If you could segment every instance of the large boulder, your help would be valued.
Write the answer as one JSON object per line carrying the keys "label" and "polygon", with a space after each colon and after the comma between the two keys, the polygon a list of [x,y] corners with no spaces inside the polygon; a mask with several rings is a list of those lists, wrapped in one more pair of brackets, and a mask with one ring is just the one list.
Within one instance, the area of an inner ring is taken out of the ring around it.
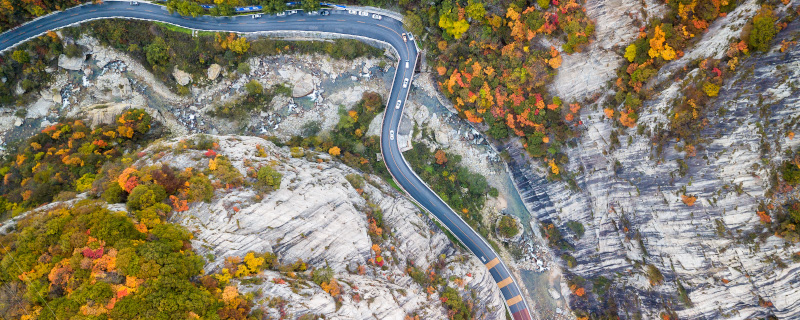
{"label": "large boulder", "polygon": [[207,76],[209,80],[215,80],[219,75],[222,69],[220,65],[215,63],[210,66],[207,71]]}
{"label": "large boulder", "polygon": [[192,79],[191,75],[175,67],[172,74],[178,84],[184,86],[188,85],[192,80]]}
{"label": "large boulder", "polygon": [[61,54],[58,59],[58,65],[59,67],[67,70],[76,71],[82,70],[84,60],[82,56],[71,58],[63,54]]}
{"label": "large boulder", "polygon": [[278,74],[293,86],[292,95],[295,98],[307,96],[313,92],[315,88],[315,78],[314,76],[295,67],[291,66],[288,66],[279,70]]}

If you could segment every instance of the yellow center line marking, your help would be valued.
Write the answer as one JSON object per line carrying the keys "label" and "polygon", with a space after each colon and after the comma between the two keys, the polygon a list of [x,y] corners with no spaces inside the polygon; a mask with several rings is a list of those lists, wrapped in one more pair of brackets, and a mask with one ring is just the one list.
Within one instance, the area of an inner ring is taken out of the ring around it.
{"label": "yellow center line marking", "polygon": [[2,43],[9,41],[7,40],[9,39],[4,39],[6,40],[0,41],[0,43]]}
{"label": "yellow center line marking", "polygon": [[300,19],[297,21],[307,21],[304,19]]}
{"label": "yellow center line marking", "polygon": [[134,10],[131,8],[126,8],[126,10]]}
{"label": "yellow center line marking", "polygon": [[282,23],[286,21],[284,20],[281,20],[279,21],[276,22]]}
{"label": "yellow center line marking", "polygon": [[76,13],[69,16],[73,17],[76,16],[80,13]]}
{"label": "yellow center line marking", "polygon": [[94,12],[98,10],[94,9],[92,10],[88,11],[90,12]]}
{"label": "yellow center line marking", "polygon": [[362,23],[366,23],[362,21],[357,21],[355,22]]}
{"label": "yellow center line marking", "polygon": [[342,19],[337,19],[336,21],[343,22],[347,21]]}

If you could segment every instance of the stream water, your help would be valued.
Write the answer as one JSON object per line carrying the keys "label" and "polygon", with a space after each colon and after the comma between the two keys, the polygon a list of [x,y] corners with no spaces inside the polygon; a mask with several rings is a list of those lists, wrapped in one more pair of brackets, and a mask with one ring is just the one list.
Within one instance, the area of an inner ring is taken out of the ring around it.
{"label": "stream water", "polygon": [[[550,282],[551,271],[540,272],[521,270],[522,280],[531,294],[528,298],[532,308],[535,306],[536,312],[544,319],[552,319],[556,318],[556,311],[566,303],[562,297],[555,301],[549,293],[547,289],[551,287]],[[536,237],[530,228],[531,216],[522,199],[516,189],[513,181],[508,173],[504,169],[500,169],[502,175],[503,187],[507,196],[506,199],[507,204],[506,213],[518,217],[521,221],[527,237]],[[424,91],[417,88],[412,88],[409,99],[425,106],[429,112],[435,114],[440,117],[449,117],[453,114],[446,108],[434,97],[427,95]],[[457,128],[465,129],[466,125],[458,121],[457,123],[447,124]],[[483,152],[491,148],[486,145],[478,145],[476,147]],[[559,284],[558,277],[554,277],[554,284]]]}

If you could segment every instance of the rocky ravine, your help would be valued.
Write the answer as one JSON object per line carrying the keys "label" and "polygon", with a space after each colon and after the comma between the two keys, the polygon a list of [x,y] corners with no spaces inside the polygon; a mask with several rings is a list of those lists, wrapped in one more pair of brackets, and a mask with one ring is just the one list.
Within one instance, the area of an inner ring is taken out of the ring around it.
{"label": "rocky ravine", "polygon": [[[229,158],[237,169],[245,174],[245,161],[252,161],[255,165],[270,164],[283,175],[280,189],[271,192],[259,201],[253,200],[256,193],[254,189],[216,190],[213,202],[197,204],[187,211],[175,214],[172,220],[188,227],[196,235],[192,245],[199,254],[212,258],[205,268],[209,271],[220,268],[225,258],[231,256],[243,256],[250,251],[276,253],[281,263],[291,263],[300,259],[315,267],[331,266],[343,287],[343,300],[339,306],[330,295],[312,283],[295,291],[286,284],[276,284],[271,280],[287,276],[270,270],[259,276],[266,280],[260,285],[240,285],[242,292],[259,292],[263,295],[257,306],[266,309],[271,316],[279,316],[280,312],[269,300],[278,297],[288,302],[282,311],[288,315],[317,314],[336,319],[403,319],[406,315],[415,313],[424,319],[444,319],[448,316],[437,294],[428,295],[406,272],[406,262],[412,262],[424,270],[443,255],[447,258],[442,278],[464,279],[464,288],[449,280],[449,285],[458,288],[465,297],[474,297],[476,318],[497,319],[504,317],[505,310],[497,287],[482,264],[472,255],[454,246],[445,235],[409,201],[376,177],[366,177],[362,196],[344,177],[349,174],[362,174],[322,154],[313,155],[319,162],[290,157],[287,148],[279,149],[266,140],[254,137],[220,136],[218,153]],[[382,209],[386,232],[391,233],[383,252],[389,269],[383,270],[370,264],[372,242],[367,233],[368,221],[362,209],[368,204],[367,199]],[[172,152],[167,150],[157,162],[164,162],[181,169],[189,167],[205,169],[208,165],[201,151]],[[170,140],[150,147],[145,153],[158,152],[166,146],[174,147],[178,140]],[[267,156],[262,158],[256,155],[256,145],[265,146]],[[361,265],[368,266],[364,275],[353,272]],[[153,162],[152,157],[140,161]],[[352,299],[356,292],[361,299]]]}

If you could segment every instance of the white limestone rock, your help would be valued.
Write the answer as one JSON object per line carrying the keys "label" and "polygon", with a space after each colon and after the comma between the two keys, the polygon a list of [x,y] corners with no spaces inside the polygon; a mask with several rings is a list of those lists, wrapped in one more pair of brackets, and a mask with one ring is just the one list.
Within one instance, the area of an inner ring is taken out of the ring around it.
{"label": "white limestone rock", "polygon": [[60,68],[72,71],[77,71],[82,70],[84,61],[84,57],[82,56],[71,58],[63,54],[61,54],[58,59],[58,65]]}
{"label": "white limestone rock", "polygon": [[207,76],[209,80],[214,80],[219,76],[222,69],[220,65],[215,63],[214,62],[207,70]]}
{"label": "white limestone rock", "polygon": [[188,85],[192,80],[192,79],[191,75],[177,68],[177,65],[174,69],[172,74],[178,84],[184,86]]}
{"label": "white limestone rock", "polygon": [[[265,280],[261,285],[240,285],[241,292],[261,291],[266,297],[279,297],[287,301],[284,311],[293,318],[310,312],[331,319],[401,319],[408,314],[415,313],[426,319],[440,319],[448,317],[437,294],[430,295],[406,273],[407,263],[412,263],[424,270],[444,256],[446,265],[441,271],[444,278],[460,278],[478,295],[473,311],[477,318],[494,319],[503,318],[505,311],[499,290],[480,261],[472,255],[457,248],[411,203],[378,178],[370,176],[362,188],[363,196],[345,179],[346,174],[362,174],[330,158],[327,154],[319,154],[320,163],[290,157],[288,148],[279,149],[270,142],[253,137],[216,136],[220,146],[218,154],[228,157],[238,170],[245,172],[244,160],[252,161],[255,167],[268,164],[283,174],[280,188],[267,194],[262,200],[254,200],[255,189],[217,190],[212,202],[195,204],[187,211],[174,214],[172,220],[184,225],[195,234],[192,245],[201,256],[213,256],[206,267],[207,271],[219,269],[227,256],[243,256],[250,251],[275,253],[281,263],[291,263],[300,258],[311,266],[330,266],[342,287],[342,300],[339,305],[317,285],[310,283],[298,291],[272,281],[287,276],[276,272],[265,272],[260,276]],[[386,271],[371,265],[368,260],[374,256],[370,247],[374,244],[367,232],[369,223],[364,211],[368,204],[367,199],[383,212],[384,232],[390,236],[381,245],[386,262]],[[167,163],[179,169],[190,167],[205,169],[209,164],[200,151],[189,150],[177,154],[168,151],[156,162]],[[278,316],[279,310],[262,301],[257,307],[264,307],[268,315]],[[256,145],[264,146],[267,156],[263,158],[256,156]],[[138,165],[156,164],[148,157],[139,160]],[[353,272],[361,265],[367,266],[365,274]],[[162,143],[174,146],[182,137]],[[459,287],[451,281],[450,286]]]}

